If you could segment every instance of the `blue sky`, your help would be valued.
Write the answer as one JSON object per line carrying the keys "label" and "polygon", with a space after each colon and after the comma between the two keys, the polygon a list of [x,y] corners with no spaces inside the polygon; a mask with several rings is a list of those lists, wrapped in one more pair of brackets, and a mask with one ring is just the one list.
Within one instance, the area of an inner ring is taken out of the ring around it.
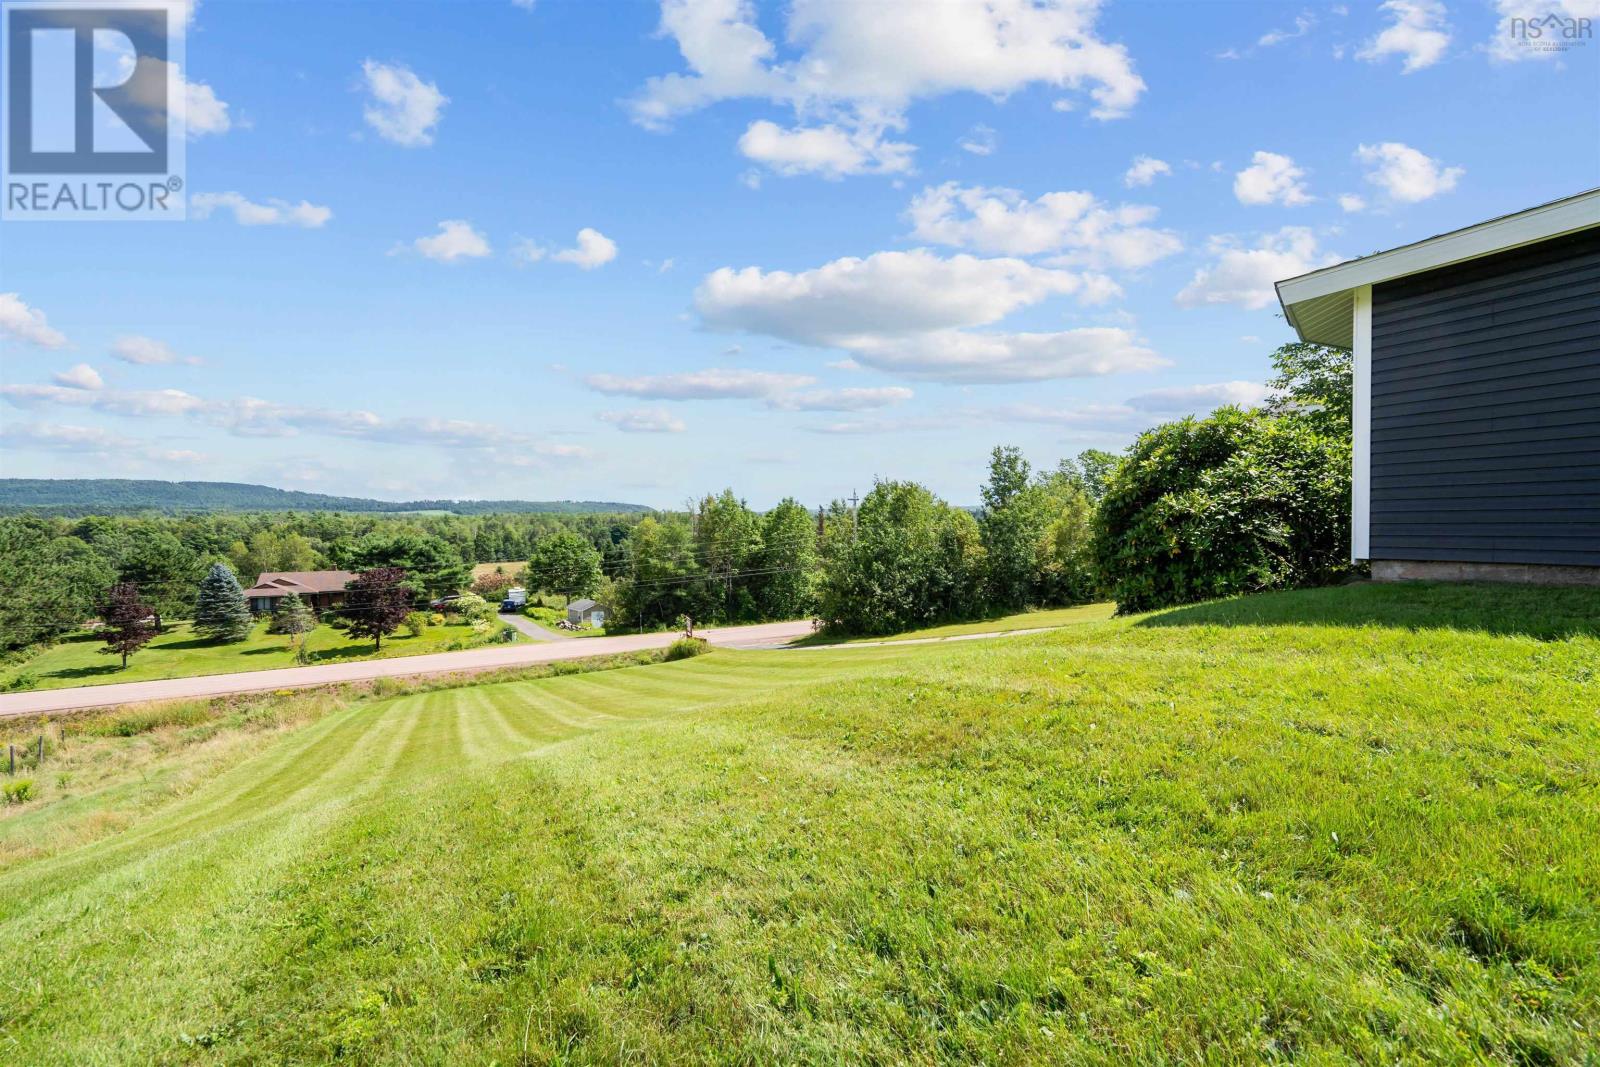
{"label": "blue sky", "polygon": [[867,488],[875,475],[918,479],[956,502],[972,502],[991,445],[1014,442],[1045,466],[1088,447],[1122,448],[1143,427],[1228,400],[1259,399],[1271,349],[1291,337],[1269,292],[1273,280],[1600,185],[1600,42],[1542,53],[1508,36],[1510,14],[1594,14],[1595,0],[1352,3],[904,4],[800,0],[779,8],[720,3],[275,3],[201,0],[187,31],[190,221],[170,224],[0,224],[0,444],[6,476],[219,478],[377,497],[607,498],[668,505],[729,485],[760,507],[791,493],[812,504]]}

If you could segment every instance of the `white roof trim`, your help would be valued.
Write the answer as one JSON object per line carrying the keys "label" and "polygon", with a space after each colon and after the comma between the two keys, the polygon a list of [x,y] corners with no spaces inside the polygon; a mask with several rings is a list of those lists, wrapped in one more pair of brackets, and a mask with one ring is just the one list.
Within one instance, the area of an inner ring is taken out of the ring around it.
{"label": "white roof trim", "polygon": [[[1341,263],[1276,283],[1277,294],[1289,321],[1305,340],[1317,340],[1301,325],[1312,306],[1303,307],[1297,315],[1297,306],[1347,293],[1355,289],[1481,257],[1600,225],[1600,188],[1577,195],[1379,253]],[[1310,332],[1318,335],[1321,331],[1311,327]]]}

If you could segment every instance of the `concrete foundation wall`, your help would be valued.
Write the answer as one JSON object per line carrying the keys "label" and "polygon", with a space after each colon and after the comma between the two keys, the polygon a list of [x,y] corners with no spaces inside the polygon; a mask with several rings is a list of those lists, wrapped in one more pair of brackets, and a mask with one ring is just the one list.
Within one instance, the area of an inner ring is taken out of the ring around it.
{"label": "concrete foundation wall", "polygon": [[1371,574],[1374,581],[1406,581],[1410,580],[1502,582],[1520,584],[1562,586],[1600,586],[1600,567],[1528,564],[1414,561],[1406,560],[1370,560]]}

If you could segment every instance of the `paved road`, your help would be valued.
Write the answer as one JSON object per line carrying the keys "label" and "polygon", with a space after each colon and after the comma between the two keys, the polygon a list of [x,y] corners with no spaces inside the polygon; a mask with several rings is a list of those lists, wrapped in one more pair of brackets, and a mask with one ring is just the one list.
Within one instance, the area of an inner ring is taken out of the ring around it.
{"label": "paved road", "polygon": [[[510,645],[398,658],[174,679],[109,684],[23,693],[0,694],[0,718],[60,712],[138,702],[206,697],[233,693],[305,687],[378,678],[481,671],[663,647],[679,636],[672,632]],[[696,631],[716,645],[734,648],[776,647],[813,632],[809,620]]]}

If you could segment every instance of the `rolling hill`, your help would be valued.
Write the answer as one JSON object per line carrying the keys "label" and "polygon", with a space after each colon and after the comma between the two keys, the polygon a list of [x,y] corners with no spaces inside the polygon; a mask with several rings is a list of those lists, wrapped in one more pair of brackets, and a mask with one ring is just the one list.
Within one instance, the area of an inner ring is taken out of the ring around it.
{"label": "rolling hill", "polygon": [[[1047,1063],[1589,1063],[1600,1037],[1600,734],[1594,711],[1598,602],[1594,591],[1363,586],[1263,596],[995,641],[794,651],[724,651],[676,663],[351,699],[335,692],[109,712],[54,738],[33,799],[0,811],[0,928],[10,981],[0,982],[0,1046],[14,1063]],[[27,743],[39,728],[19,725],[0,742]]]}
{"label": "rolling hill", "polygon": [[32,479],[0,478],[0,514],[33,513],[61,515],[108,514],[148,512],[175,513],[215,511],[330,511],[379,513],[446,512],[457,514],[526,513],[631,513],[652,510],[640,504],[604,501],[441,500],[422,500],[398,502],[286,490],[250,483],[108,479]]}

